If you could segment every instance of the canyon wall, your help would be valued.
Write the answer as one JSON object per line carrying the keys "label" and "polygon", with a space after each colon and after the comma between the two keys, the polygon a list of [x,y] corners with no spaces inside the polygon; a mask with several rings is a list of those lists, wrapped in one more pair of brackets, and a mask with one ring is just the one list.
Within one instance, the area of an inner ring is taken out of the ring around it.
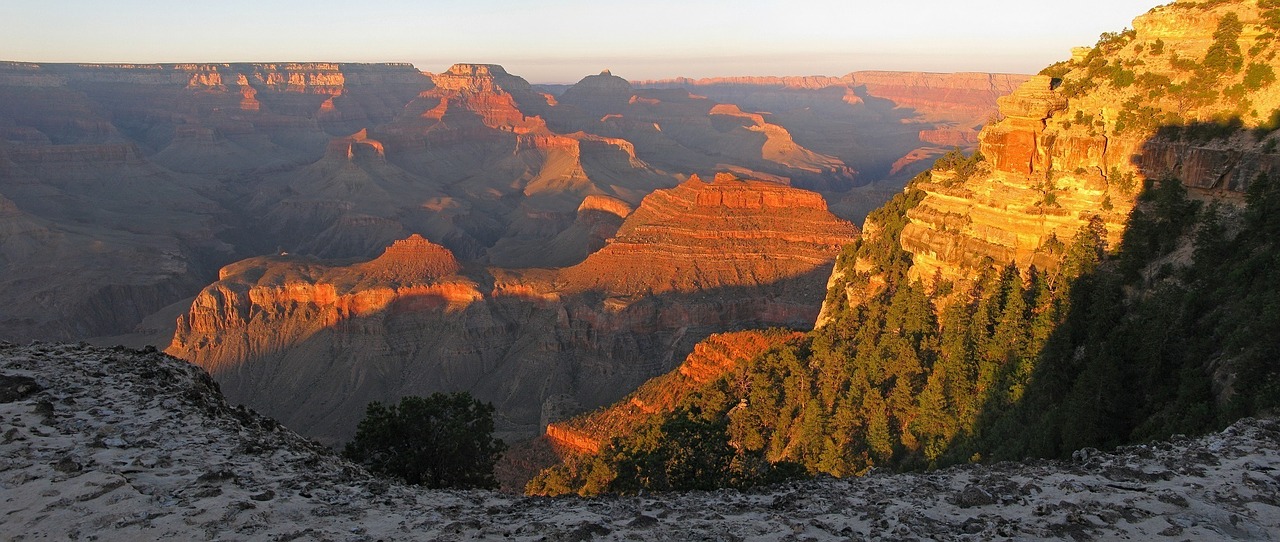
{"label": "canyon wall", "polygon": [[348,439],[369,400],[392,400],[401,395],[464,390],[496,405],[499,430],[509,436],[530,436],[540,431],[544,405],[568,401],[579,409],[608,404],[647,379],[670,370],[707,335],[736,329],[776,326],[802,327],[812,322],[821,303],[822,284],[839,249],[856,236],[856,227],[829,214],[819,194],[723,175],[709,183],[694,177],[674,189],[654,191],[632,212],[620,201],[591,197],[582,208],[627,215],[612,239],[578,265],[560,269],[513,270],[460,265],[450,251],[418,236],[399,241],[371,262],[342,266],[293,255],[253,258],[222,268],[219,281],[202,291],[182,318],[168,352],[205,367],[219,380],[228,396],[329,442]]}
{"label": "canyon wall", "polygon": [[736,77],[635,81],[637,88],[680,89],[763,114],[764,120],[787,129],[799,145],[843,160],[859,171],[860,185],[888,180],[896,186],[927,167],[933,159],[955,146],[970,151],[976,146],[978,130],[996,114],[996,99],[1011,92],[1028,77],[1014,74],[860,71],[840,77]]}
{"label": "canyon wall", "polygon": [[16,339],[44,338],[76,339],[127,332],[148,315],[194,293],[213,278],[218,266],[258,250],[242,247],[239,183],[262,177],[258,172],[321,157],[333,131],[344,133],[350,126],[389,121],[403,101],[431,83],[410,65],[290,64],[95,65],[0,62],[0,197],[9,203],[0,226],[0,305],[0,336]]}
{"label": "canyon wall", "polygon": [[[1263,10],[1250,3],[1229,2],[1217,4],[1176,3],[1154,9],[1134,21],[1134,30],[1105,35],[1095,48],[1077,50],[1072,59],[1052,66],[997,101],[1002,120],[981,130],[978,149],[984,160],[972,171],[940,171],[912,184],[926,195],[909,213],[900,245],[912,255],[911,276],[931,284],[939,278],[963,286],[985,266],[1009,264],[1055,270],[1065,246],[1090,221],[1105,227],[1105,240],[1112,251],[1119,245],[1130,212],[1145,185],[1161,179],[1176,178],[1197,198],[1238,205],[1251,179],[1280,170],[1280,155],[1275,154],[1273,111],[1280,110],[1280,92],[1275,82],[1275,48]],[[852,263],[835,271],[837,277],[869,270]],[[866,293],[849,291],[850,301],[865,297]]]}
{"label": "canyon wall", "polygon": [[[821,191],[837,215],[856,220],[890,190],[847,191],[875,181],[883,168],[872,153],[832,151],[854,136],[868,145],[890,147],[886,160],[899,177],[945,144],[970,141],[960,127],[901,121],[915,114],[878,97],[868,101],[847,87],[833,102],[845,116],[830,117],[835,124],[783,123],[784,115],[679,89],[639,88],[609,73],[592,75],[555,98],[493,64],[459,64],[439,73],[424,73],[407,64],[302,63],[52,64],[0,62],[0,196],[5,202],[0,251],[4,279],[0,289],[0,336],[16,339],[72,339],[128,333],[143,320],[215,279],[219,268],[240,259],[283,252],[327,258],[374,258],[390,243],[416,233],[442,244],[464,262],[509,268],[573,266],[603,246],[622,221],[581,206],[588,197],[608,198],[634,210],[645,196],[696,173],[708,179],[721,172]],[[835,78],[780,78],[796,105],[826,100],[824,87]]]}
{"label": "canyon wall", "polygon": [[[347,438],[368,401],[463,389],[498,406],[500,430],[507,436],[536,435],[546,421],[614,401],[649,378],[666,373],[711,334],[771,326],[806,328],[815,320],[835,256],[858,232],[835,216],[875,205],[860,188],[889,175],[900,177],[948,143],[970,141],[970,125],[943,114],[953,103],[979,103],[983,91],[951,88],[931,75],[900,81],[869,76],[855,87],[823,77],[735,83],[740,94],[707,95],[703,88],[642,88],[606,71],[554,97],[494,64],[459,64],[433,75],[402,64],[265,63],[253,64],[73,65],[1,63],[0,73],[0,294],[0,336],[11,339],[90,338],[114,344],[146,319],[146,336],[164,334],[162,319],[176,327],[168,350],[213,371],[229,395],[330,443]],[[952,86],[981,86],[967,74]]]}

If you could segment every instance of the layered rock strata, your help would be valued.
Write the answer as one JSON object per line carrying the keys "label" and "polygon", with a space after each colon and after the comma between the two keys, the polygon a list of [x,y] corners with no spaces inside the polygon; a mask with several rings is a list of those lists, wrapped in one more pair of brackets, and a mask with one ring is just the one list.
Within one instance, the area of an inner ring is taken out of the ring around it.
{"label": "layered rock strata", "polygon": [[[152,64],[45,64],[0,61],[0,197],[12,204],[14,221],[0,225],[0,252],[5,260],[0,287],[0,336],[18,339],[119,336],[169,304],[192,296],[226,264],[246,257],[283,252],[329,258],[371,259],[392,242],[417,232],[445,246],[462,261],[506,267],[563,267],[580,263],[610,236],[622,220],[579,208],[586,197],[609,197],[634,209],[653,190],[673,186],[688,175],[732,171],[744,177],[838,192],[866,180],[858,161],[819,149],[825,140],[848,140],[842,135],[783,124],[763,109],[706,98],[680,89],[639,89],[608,73],[591,76],[556,100],[494,64],[459,64],[439,73],[423,73],[410,65],[309,62]],[[835,118],[841,130],[876,132],[883,126],[900,126],[899,116],[874,114]],[[853,217],[871,206],[860,191],[833,208]],[[787,91],[802,97],[814,84],[797,82]],[[918,148],[921,125],[902,132]],[[851,107],[863,99],[850,93],[838,103]]]}
{"label": "layered rock strata", "polygon": [[625,218],[613,239],[578,265],[569,268],[513,270],[459,266],[448,250],[415,236],[397,243],[372,262],[342,266],[289,255],[257,258],[224,267],[220,280],[198,295],[167,351],[211,370],[228,395],[328,441],[347,439],[367,402],[436,391],[467,390],[498,407],[498,425],[505,435],[530,436],[540,431],[544,404],[567,397],[583,409],[610,403],[649,378],[667,372],[709,334],[747,327],[805,326],[817,315],[823,282],[840,247],[856,235],[855,227],[829,214],[820,195],[792,188],[723,176],[710,184],[695,178],[673,189],[655,191],[633,213],[620,201],[594,197],[582,203],[584,211]]}
{"label": "layered rock strata", "polygon": [[738,179],[729,174],[719,174],[710,184],[695,176],[673,189],[656,191],[623,224],[611,242],[581,264],[564,270],[560,275],[577,289],[598,289],[621,295],[640,296],[675,292],[689,294],[716,289],[802,276],[826,264],[857,231],[852,225],[832,218],[821,195],[765,182]]}
{"label": "layered rock strata", "polygon": [[[975,172],[959,178],[955,171],[940,171],[914,184],[927,195],[909,214],[901,236],[902,247],[912,254],[911,276],[929,283],[939,278],[963,285],[985,266],[1013,263],[1055,271],[1064,247],[1090,220],[1101,220],[1109,249],[1118,247],[1130,212],[1145,185],[1160,179],[1177,178],[1193,197],[1237,204],[1253,178],[1280,171],[1280,156],[1275,153],[1276,140],[1268,112],[1280,109],[1280,93],[1272,75],[1280,66],[1274,61],[1276,44],[1263,30],[1269,24],[1257,6],[1237,1],[1212,4],[1176,3],[1151,10],[1134,21],[1134,31],[1105,35],[1096,47],[1077,51],[1073,57],[1024,82],[1015,92],[998,100],[1002,120],[982,130],[978,149],[984,159]],[[1237,68],[1213,62],[1216,51],[1239,55]],[[836,269],[835,276],[872,271],[861,262]],[[849,301],[866,298],[867,291],[848,291]],[[1220,75],[1205,78],[1213,70],[1222,70]]]}
{"label": "layered rock strata", "polygon": [[867,71],[850,73],[842,77],[737,77],[635,81],[636,88],[685,89],[717,101],[734,104],[745,110],[764,112],[765,121],[785,128],[801,146],[824,155],[836,157],[859,171],[860,184],[888,179],[900,182],[926,168],[931,159],[956,146],[971,151],[977,142],[978,131],[996,112],[996,98],[1007,94],[1028,78],[1024,75],[975,73],[936,73]]}

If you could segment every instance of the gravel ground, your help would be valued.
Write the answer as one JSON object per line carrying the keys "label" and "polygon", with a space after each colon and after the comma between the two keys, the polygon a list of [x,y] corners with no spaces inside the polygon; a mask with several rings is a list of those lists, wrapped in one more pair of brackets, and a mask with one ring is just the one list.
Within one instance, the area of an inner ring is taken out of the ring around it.
{"label": "gravel ground", "polygon": [[745,491],[698,492],[599,498],[528,498],[483,491],[438,491],[403,486],[378,479],[320,446],[251,411],[227,405],[213,380],[198,368],[156,352],[43,343],[22,346],[0,343],[0,537],[6,540],[544,540],[1004,540],[1061,539],[1084,540],[1203,540],[1280,538],[1280,422],[1268,419],[1243,419],[1219,434],[1123,448],[1111,453],[1079,450],[1073,460],[964,466],[921,474],[874,474],[863,478],[809,480]]}

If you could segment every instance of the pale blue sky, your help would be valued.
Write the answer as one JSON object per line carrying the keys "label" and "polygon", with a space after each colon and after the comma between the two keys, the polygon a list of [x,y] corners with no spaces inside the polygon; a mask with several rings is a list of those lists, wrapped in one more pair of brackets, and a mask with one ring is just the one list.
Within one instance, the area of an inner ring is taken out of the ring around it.
{"label": "pale blue sky", "polygon": [[0,60],[69,62],[412,61],[420,69],[439,72],[455,62],[497,63],[533,82],[572,82],[605,68],[630,79],[740,75],[837,75],[868,69],[943,71],[1032,72],[1069,56],[1070,47],[1093,44],[1101,32],[1121,30],[1161,0],[1073,0],[1069,1],[987,0],[892,0],[875,2],[828,0],[626,0],[487,0],[453,1],[219,0],[215,1],[77,0],[0,0]]}

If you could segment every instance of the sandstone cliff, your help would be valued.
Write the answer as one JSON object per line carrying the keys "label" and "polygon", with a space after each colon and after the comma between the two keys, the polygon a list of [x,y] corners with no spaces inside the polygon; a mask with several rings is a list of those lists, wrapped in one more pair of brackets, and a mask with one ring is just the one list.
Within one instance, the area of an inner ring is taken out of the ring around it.
{"label": "sandstone cliff", "polygon": [[368,401],[447,390],[467,390],[498,407],[498,427],[509,436],[539,433],[544,404],[566,400],[588,408],[612,402],[648,378],[669,370],[706,335],[745,327],[804,326],[814,318],[821,302],[821,286],[839,248],[856,234],[854,226],[829,214],[820,195],[792,188],[724,176],[709,184],[693,178],[679,187],[650,194],[633,213],[622,201],[593,197],[581,204],[584,226],[592,215],[626,216],[615,236],[581,264],[560,270],[514,270],[461,267],[448,250],[416,236],[399,242],[372,262],[342,266],[291,255],[255,258],[224,267],[217,282],[203,291],[182,318],[168,352],[210,369],[230,396],[328,441],[347,438]]}
{"label": "sandstone cliff", "polygon": [[[1106,226],[1109,247],[1117,247],[1129,213],[1146,181],[1172,177],[1179,179],[1197,197],[1237,203],[1250,179],[1280,169],[1280,156],[1276,156],[1272,112],[1280,108],[1280,88],[1275,85],[1275,47],[1264,11],[1247,1],[1201,4],[1182,2],[1156,8],[1134,20],[1134,30],[1105,35],[1095,48],[1078,50],[1072,59],[1054,65],[998,100],[1002,120],[983,129],[978,150],[985,159],[973,173],[942,172],[915,184],[928,195],[910,213],[900,241],[913,258],[912,276],[928,282],[941,278],[963,283],[981,266],[1009,264],[1054,269],[1063,247],[1085,223],[1096,217]],[[835,273],[866,272],[855,266]],[[865,294],[849,292],[850,300]]]}

